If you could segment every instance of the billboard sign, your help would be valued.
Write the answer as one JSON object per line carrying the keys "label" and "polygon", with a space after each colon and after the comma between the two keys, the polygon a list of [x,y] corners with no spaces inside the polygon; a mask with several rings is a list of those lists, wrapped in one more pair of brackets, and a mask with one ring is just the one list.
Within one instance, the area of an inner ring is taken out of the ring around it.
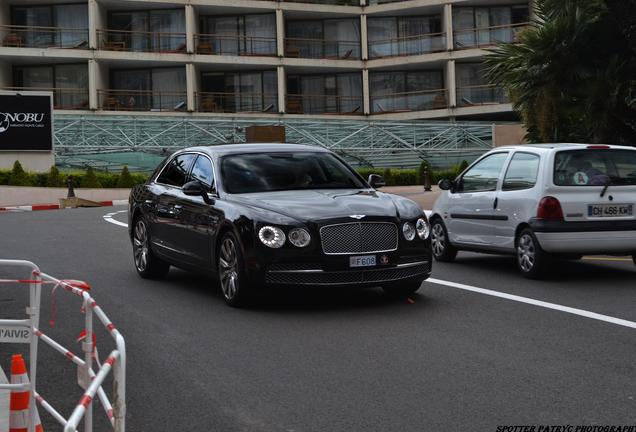
{"label": "billboard sign", "polygon": [[27,92],[13,93],[0,92],[0,151],[53,151],[52,93]]}

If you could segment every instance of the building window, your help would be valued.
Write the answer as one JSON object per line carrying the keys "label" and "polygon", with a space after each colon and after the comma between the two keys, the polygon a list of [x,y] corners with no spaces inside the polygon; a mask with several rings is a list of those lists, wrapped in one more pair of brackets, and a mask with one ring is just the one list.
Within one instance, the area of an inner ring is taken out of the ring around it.
{"label": "building window", "polygon": [[185,14],[183,9],[169,9],[167,10],[133,11],[111,12],[109,16],[109,30],[100,32],[100,47],[104,49],[113,50],[147,52],[186,52]]}
{"label": "building window", "polygon": [[371,109],[372,113],[384,113],[410,111],[416,111],[447,108],[446,92],[444,88],[442,71],[432,70],[431,71],[370,73],[369,77],[370,85]]}
{"label": "building window", "polygon": [[360,22],[356,19],[331,19],[329,20],[294,21],[286,21],[286,38],[285,55],[289,57],[310,58],[345,59],[360,59]]}
{"label": "building window", "polygon": [[276,19],[274,14],[259,14],[257,15],[235,16],[203,16],[200,20],[200,26],[201,34],[197,35],[197,52],[204,54],[233,55],[276,55]]}
{"label": "building window", "polygon": [[13,44],[26,47],[44,47],[82,48],[88,46],[88,9],[87,4],[65,4],[61,5],[39,6],[12,6],[12,29],[14,40]]}
{"label": "building window", "polygon": [[446,47],[445,39],[441,29],[441,16],[436,16],[368,18],[369,58],[375,58],[421,54],[432,52],[444,51]]}
{"label": "building window", "polygon": [[507,96],[503,88],[492,84],[487,80],[484,65],[480,63],[460,63],[456,65],[457,103],[460,106],[468,106],[490,104],[506,103],[508,100]]}
{"label": "building window", "polygon": [[257,112],[278,113],[277,71],[260,71],[235,73],[213,72],[203,72],[201,82],[203,91],[198,96],[198,110],[206,112]]}
{"label": "building window", "polygon": [[361,73],[344,73],[331,75],[289,75],[287,79],[287,113],[293,113],[317,114],[328,113],[351,114],[362,114],[362,84]]}
{"label": "building window", "polygon": [[101,104],[103,109],[114,110],[153,111],[175,111],[184,110],[187,104],[185,68],[153,68],[151,69],[113,70],[110,74],[111,89],[100,92]]}
{"label": "building window", "polygon": [[529,18],[529,7],[525,5],[521,5],[494,7],[458,7],[453,9],[454,45],[456,49],[488,46],[500,43],[513,42],[516,38],[517,33],[527,25]]}
{"label": "building window", "polygon": [[88,109],[89,105],[88,100],[88,68],[86,64],[70,64],[66,65],[20,66],[14,68],[14,86],[19,89],[25,89],[49,91],[54,91],[54,105],[55,109]]}

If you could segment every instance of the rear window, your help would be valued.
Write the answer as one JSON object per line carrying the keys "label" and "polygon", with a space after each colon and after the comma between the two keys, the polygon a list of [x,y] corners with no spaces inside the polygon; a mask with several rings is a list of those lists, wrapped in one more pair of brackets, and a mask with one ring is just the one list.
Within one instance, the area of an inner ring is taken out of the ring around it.
{"label": "rear window", "polygon": [[554,168],[554,184],[558,186],[602,186],[609,184],[616,186],[627,185],[636,185],[636,151],[628,150],[604,149],[584,149],[582,150],[575,150],[561,151],[556,154]]}

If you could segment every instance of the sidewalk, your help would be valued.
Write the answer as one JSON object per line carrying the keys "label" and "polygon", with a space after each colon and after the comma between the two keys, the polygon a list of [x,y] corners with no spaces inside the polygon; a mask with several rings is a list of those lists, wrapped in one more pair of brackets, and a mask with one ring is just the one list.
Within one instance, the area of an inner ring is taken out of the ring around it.
{"label": "sidewalk", "polygon": [[[7,432],[9,425],[9,392],[0,390],[0,432]],[[1,367],[0,368],[0,383],[8,383],[7,379]]]}
{"label": "sidewalk", "polygon": [[433,191],[425,192],[422,185],[418,185],[416,186],[400,186],[384,187],[380,189],[383,192],[390,193],[403,196],[417,202],[424,210],[431,210],[433,207],[435,202],[440,194],[440,189],[436,186],[431,187]]}
{"label": "sidewalk", "polygon": [[[0,207],[44,205],[51,204],[58,204],[60,198],[66,198],[67,194],[67,188],[24,187],[19,186],[0,186]],[[130,193],[130,189],[98,189],[76,188],[75,193],[77,197],[97,202],[121,200],[127,200]]]}

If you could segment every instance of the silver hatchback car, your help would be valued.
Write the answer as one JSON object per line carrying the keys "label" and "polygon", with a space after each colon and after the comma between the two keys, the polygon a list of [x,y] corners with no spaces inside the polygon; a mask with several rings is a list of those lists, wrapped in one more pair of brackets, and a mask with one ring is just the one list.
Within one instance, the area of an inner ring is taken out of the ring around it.
{"label": "silver hatchback car", "polygon": [[431,217],[433,254],[438,261],[452,261],[460,250],[494,253],[516,254],[519,271],[526,277],[539,278],[547,275],[553,262],[558,258],[577,259],[587,254],[631,255],[636,265],[636,148],[620,146],[575,144],[543,144],[502,147],[492,150],[476,161],[454,180],[444,179],[438,183],[443,192],[435,204]]}

